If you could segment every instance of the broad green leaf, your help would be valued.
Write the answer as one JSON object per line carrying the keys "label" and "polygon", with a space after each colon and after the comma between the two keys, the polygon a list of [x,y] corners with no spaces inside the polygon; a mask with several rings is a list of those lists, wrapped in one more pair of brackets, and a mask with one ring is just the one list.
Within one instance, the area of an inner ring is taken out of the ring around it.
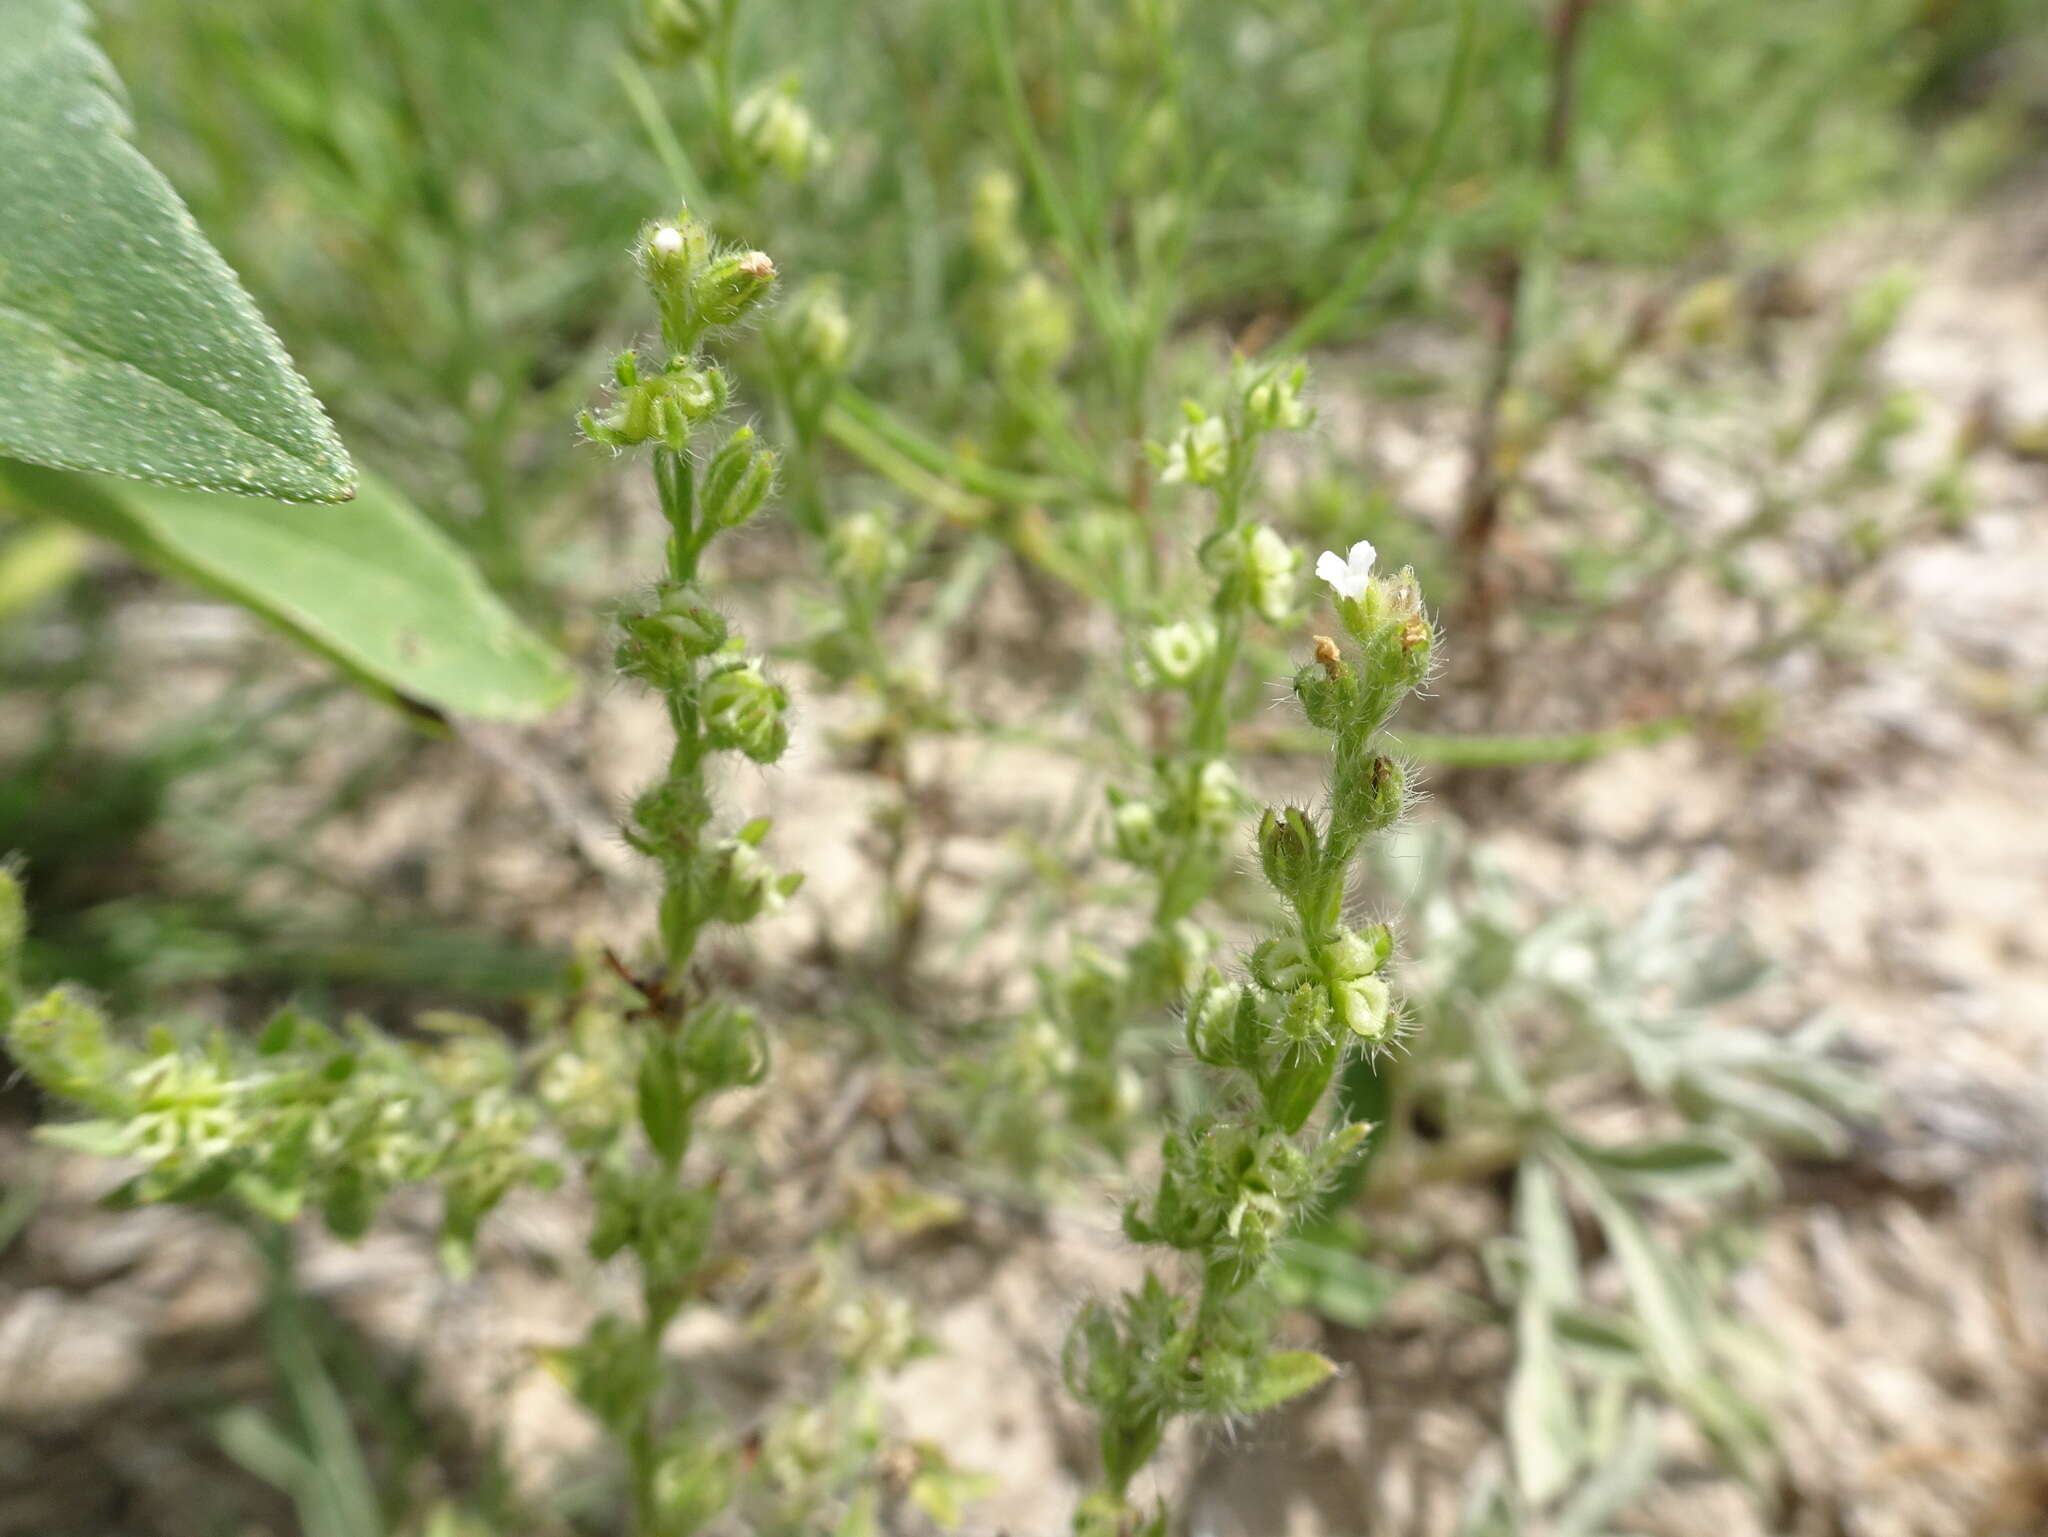
{"label": "broad green leaf", "polygon": [[75,0],[0,0],[0,440],[0,453],[52,466],[99,471],[196,488],[234,490],[298,501],[343,501],[353,493],[354,468],[322,409],[231,270],[206,240],[168,183],[132,144],[111,66],[86,34],[87,14]]}
{"label": "broad green leaf", "polygon": [[575,682],[566,663],[518,620],[485,584],[463,552],[391,486],[366,476],[358,499],[345,511],[76,475],[0,460],[0,486],[22,505],[60,517],[121,544],[141,558],[245,606],[380,692],[437,710],[492,720],[536,717],[569,697]]}
{"label": "broad green leaf", "polygon": [[1257,1412],[1274,1407],[1313,1389],[1333,1375],[1336,1369],[1334,1363],[1315,1351],[1282,1351],[1270,1355],[1261,1363],[1258,1381],[1244,1407],[1247,1412]]}

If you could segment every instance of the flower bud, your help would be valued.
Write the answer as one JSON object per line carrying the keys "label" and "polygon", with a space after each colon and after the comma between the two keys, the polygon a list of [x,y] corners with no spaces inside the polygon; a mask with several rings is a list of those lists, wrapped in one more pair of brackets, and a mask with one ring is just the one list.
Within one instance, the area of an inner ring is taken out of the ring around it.
{"label": "flower bud", "polygon": [[1141,647],[1141,678],[1164,686],[1185,688],[1194,684],[1215,656],[1218,643],[1216,626],[1207,620],[1183,621],[1152,628],[1144,637]]}
{"label": "flower bud", "polygon": [[771,168],[788,181],[799,181],[830,154],[830,145],[804,107],[785,88],[763,87],[748,95],[734,115],[734,127],[742,147],[757,163]]}
{"label": "flower bud", "polygon": [[679,1061],[704,1092],[756,1084],[767,1074],[769,1052],[767,1038],[755,1015],[745,1008],[714,1000],[699,1007],[688,1020],[679,1040]]}
{"label": "flower bud", "polygon": [[1296,599],[1296,576],[1299,563],[1297,552],[1268,525],[1255,524],[1243,532],[1244,556],[1243,567],[1249,600],[1253,610],[1270,623],[1281,623],[1293,609]]}
{"label": "flower bud", "polygon": [[1140,868],[1148,868],[1157,863],[1163,852],[1163,842],[1157,810],[1150,802],[1127,797],[1113,789],[1108,792],[1111,806],[1110,830],[1112,846],[1118,857]]}
{"label": "flower bud", "polygon": [[999,295],[994,318],[994,345],[999,365],[1007,375],[1044,376],[1055,372],[1070,354],[1074,343],[1075,323],[1072,308],[1065,296],[1039,270],[1024,272]]}
{"label": "flower bud", "polygon": [[815,281],[779,315],[777,329],[784,345],[803,368],[835,377],[845,370],[853,340],[853,325],[834,285]]}
{"label": "flower bud", "polygon": [[994,272],[1007,275],[1022,267],[1027,258],[1024,243],[1016,225],[1020,190],[1014,177],[1005,170],[991,168],[978,175],[972,188],[969,230],[970,242],[977,256]]}
{"label": "flower bud", "polygon": [[692,294],[694,311],[704,324],[715,326],[729,325],[739,320],[768,294],[778,275],[773,260],[764,252],[752,250],[716,258],[703,266],[694,280]]}
{"label": "flower bud", "polygon": [[1231,834],[1244,807],[1245,796],[1234,772],[1224,759],[1209,759],[1189,769],[1185,804],[1197,831],[1213,837],[1226,837]]}
{"label": "flower bud", "polygon": [[1219,484],[1228,472],[1230,455],[1227,429],[1222,419],[1202,413],[1199,407],[1189,406],[1190,423],[1177,434],[1165,450],[1161,479],[1166,484],[1184,483],[1207,487]]}
{"label": "flower bud", "polygon": [[694,56],[707,44],[713,30],[712,0],[644,0],[644,15],[647,45],[650,51],[665,62],[678,63]]}
{"label": "flower bud", "polygon": [[720,844],[716,851],[717,863],[710,887],[710,917],[734,925],[744,924],[759,916],[779,912],[801,881],[801,875],[779,876],[751,842],[739,837]]}
{"label": "flower bud", "polygon": [[844,517],[833,526],[827,541],[827,566],[835,578],[849,586],[869,592],[879,591],[900,571],[908,556],[886,509],[868,509]]}
{"label": "flower bud", "polygon": [[714,527],[731,529],[746,523],[766,501],[773,488],[777,462],[774,452],[756,447],[756,436],[750,427],[738,428],[712,458],[703,475],[699,501],[706,519]]}
{"label": "flower bud", "polygon": [[1309,422],[1311,414],[1301,396],[1307,372],[1304,365],[1297,363],[1290,368],[1275,367],[1257,372],[1248,372],[1241,382],[1243,415],[1247,427],[1256,432],[1299,429]]}
{"label": "flower bud", "polygon": [[737,662],[709,677],[703,690],[702,706],[706,737],[713,748],[738,751],[757,762],[770,763],[780,757],[787,745],[787,727],[782,715],[789,701],[785,690],[766,679],[758,661]]}

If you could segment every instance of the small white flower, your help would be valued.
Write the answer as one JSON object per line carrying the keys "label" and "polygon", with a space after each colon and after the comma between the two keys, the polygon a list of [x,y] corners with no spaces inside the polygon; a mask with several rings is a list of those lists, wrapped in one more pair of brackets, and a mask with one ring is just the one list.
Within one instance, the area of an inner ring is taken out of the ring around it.
{"label": "small white flower", "polygon": [[1341,598],[1356,600],[1362,596],[1367,586],[1376,557],[1376,552],[1372,544],[1366,541],[1360,541],[1351,546],[1348,556],[1339,556],[1335,551],[1324,551],[1316,564],[1316,575],[1331,586]]}
{"label": "small white flower", "polygon": [[674,256],[682,250],[684,243],[682,232],[674,226],[664,226],[656,229],[650,239],[649,244],[653,251],[662,256]]}

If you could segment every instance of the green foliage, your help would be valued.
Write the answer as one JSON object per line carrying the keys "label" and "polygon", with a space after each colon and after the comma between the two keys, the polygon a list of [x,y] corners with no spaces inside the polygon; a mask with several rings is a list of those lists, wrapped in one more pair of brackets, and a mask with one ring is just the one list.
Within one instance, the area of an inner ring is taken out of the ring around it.
{"label": "green foliage", "polygon": [[202,236],[171,188],[130,143],[109,67],[85,36],[86,11],[74,0],[7,0],[0,13],[7,51],[0,59],[0,200],[10,212],[0,231],[0,452],[48,465],[103,471],[171,484],[308,501],[339,501],[353,494],[354,470],[330,423],[231,271]]}
{"label": "green foliage", "polygon": [[366,477],[346,511],[75,476],[0,462],[0,485],[20,504],[65,519],[248,609],[308,649],[326,657],[374,692],[429,710],[489,719],[529,719],[559,705],[573,691],[574,677],[561,657],[523,625],[485,585],[460,551],[385,481]]}

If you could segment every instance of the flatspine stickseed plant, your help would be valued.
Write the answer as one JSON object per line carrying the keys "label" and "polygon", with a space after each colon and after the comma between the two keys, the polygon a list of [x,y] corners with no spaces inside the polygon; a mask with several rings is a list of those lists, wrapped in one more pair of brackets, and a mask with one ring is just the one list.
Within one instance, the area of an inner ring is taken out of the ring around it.
{"label": "flatspine stickseed plant", "polygon": [[[144,1164],[123,1192],[130,1201],[232,1199],[281,1222],[312,1206],[344,1238],[363,1234],[384,1197],[402,1185],[431,1181],[443,1193],[443,1252],[462,1266],[482,1218],[512,1189],[556,1184],[566,1152],[591,1188],[594,1257],[625,1256],[639,1273],[639,1315],[599,1317],[579,1344],[551,1353],[551,1365],[623,1448],[636,1533],[684,1536],[713,1518],[736,1494],[738,1449],[723,1429],[674,1412],[660,1362],[665,1328],[718,1271],[710,1251],[720,1180],[684,1168],[702,1107],[716,1094],[761,1082],[768,1065],[768,1038],[752,1011],[709,990],[692,966],[701,939],[713,925],[743,925],[783,904],[801,878],[773,871],[761,851],[766,818],[723,834],[709,769],[721,753],[772,764],[787,746],[786,697],[702,590],[699,567],[713,539],[755,516],[775,485],[776,461],[748,428],[714,425],[731,394],[725,373],[701,351],[707,339],[749,317],[777,279],[766,254],[719,249],[702,226],[685,216],[644,230],[636,254],[660,313],[663,358],[652,367],[633,349],[617,357],[613,399],[581,420],[587,437],[619,449],[649,447],[667,538],[662,576],[621,614],[616,666],[663,697],[675,739],[665,774],[633,802],[624,834],[662,873],[654,963],[644,969],[606,950],[604,962],[626,994],[625,1005],[568,1007],[563,1025],[527,1054],[477,1020],[427,1018],[427,1041],[395,1039],[358,1020],[337,1032],[288,1008],[247,1044],[218,1029],[195,1048],[159,1025],[140,1049],[119,1041],[84,996],[63,988],[18,1011],[13,966],[24,926],[18,882],[0,871],[0,1002],[9,1053],[45,1092],[93,1117],[44,1128],[49,1141]],[[909,1335],[897,1349],[861,1351],[862,1371],[902,1357]],[[584,994],[603,997],[607,977],[586,977]]]}
{"label": "flatspine stickseed plant", "polygon": [[[1289,915],[1284,929],[1248,952],[1243,979],[1210,968],[1184,1006],[1187,1048],[1214,1073],[1214,1105],[1165,1134],[1157,1189],[1125,1210],[1124,1229],[1134,1241],[1171,1247],[1189,1256],[1193,1291],[1175,1291],[1154,1271],[1118,1304],[1085,1307],[1069,1337],[1063,1364],[1068,1386],[1099,1417],[1103,1483],[1078,1510],[1074,1529],[1084,1537],[1164,1533],[1167,1512],[1134,1504],[1130,1487],[1176,1416],[1253,1414],[1312,1388],[1334,1368],[1315,1352],[1271,1350],[1269,1277],[1280,1246],[1371,1132],[1366,1123],[1316,1116],[1347,1053],[1385,1051],[1401,1031],[1384,972],[1394,940],[1384,924],[1355,928],[1345,921],[1349,871],[1364,844],[1401,816],[1407,773],[1384,749],[1383,730],[1402,700],[1426,679],[1437,644],[1411,572],[1376,578],[1369,544],[1319,562],[1352,648],[1317,635],[1313,660],[1297,672],[1293,689],[1310,723],[1330,738],[1330,795],[1320,814],[1298,806],[1267,807],[1257,832],[1260,870]],[[1197,420],[1173,449],[1170,466],[1229,485],[1232,437]]]}

